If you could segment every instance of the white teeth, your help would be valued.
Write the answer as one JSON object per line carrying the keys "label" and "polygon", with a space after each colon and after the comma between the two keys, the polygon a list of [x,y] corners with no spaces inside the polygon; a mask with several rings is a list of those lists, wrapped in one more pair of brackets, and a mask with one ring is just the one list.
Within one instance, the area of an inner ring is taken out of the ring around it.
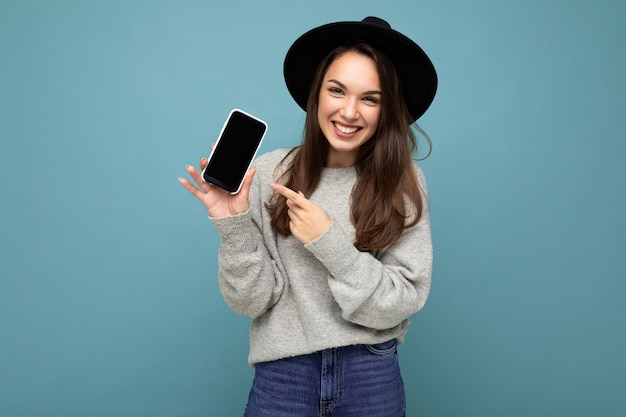
{"label": "white teeth", "polygon": [[336,123],[335,122],[335,127],[340,131],[345,134],[349,134],[354,133],[358,130],[358,127],[353,127],[351,128],[340,125]]}

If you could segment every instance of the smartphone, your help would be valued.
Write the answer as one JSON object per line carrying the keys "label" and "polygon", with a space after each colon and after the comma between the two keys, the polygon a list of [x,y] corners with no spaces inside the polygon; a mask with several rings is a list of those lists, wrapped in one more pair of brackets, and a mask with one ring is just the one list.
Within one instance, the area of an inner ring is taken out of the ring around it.
{"label": "smartphone", "polygon": [[203,180],[226,190],[233,194],[238,193],[242,185],[245,175],[253,161],[267,130],[267,124],[260,119],[239,109],[232,109],[224,124],[213,149],[208,159],[208,163],[202,173]]}

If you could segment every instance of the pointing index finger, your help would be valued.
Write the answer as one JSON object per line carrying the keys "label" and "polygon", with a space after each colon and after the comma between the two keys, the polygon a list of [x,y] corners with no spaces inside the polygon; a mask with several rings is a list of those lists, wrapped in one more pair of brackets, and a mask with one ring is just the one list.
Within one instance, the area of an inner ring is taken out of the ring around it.
{"label": "pointing index finger", "polygon": [[298,193],[282,185],[274,183],[272,183],[271,186],[274,191],[280,194],[289,200],[296,202],[300,201],[302,197],[303,198],[307,198],[301,193]]}

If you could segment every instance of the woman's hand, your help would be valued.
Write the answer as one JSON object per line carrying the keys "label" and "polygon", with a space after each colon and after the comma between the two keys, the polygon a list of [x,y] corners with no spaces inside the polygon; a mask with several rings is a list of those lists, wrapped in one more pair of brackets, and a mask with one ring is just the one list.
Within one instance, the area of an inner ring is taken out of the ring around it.
{"label": "woman's hand", "polygon": [[221,217],[234,216],[246,212],[249,207],[248,196],[253,177],[256,170],[254,167],[248,170],[240,191],[234,195],[223,189],[203,181],[200,173],[206,166],[208,162],[206,158],[202,158],[200,162],[200,172],[193,166],[187,165],[187,171],[196,184],[195,185],[185,178],[179,178],[179,182],[193,195],[201,201],[207,210],[210,217],[216,218]]}
{"label": "woman's hand", "polygon": [[292,234],[302,243],[306,244],[318,238],[327,231],[333,219],[321,208],[306,198],[302,192],[296,192],[282,185],[276,184],[271,184],[272,189],[283,196],[287,199],[288,213],[290,220],[289,226]]}

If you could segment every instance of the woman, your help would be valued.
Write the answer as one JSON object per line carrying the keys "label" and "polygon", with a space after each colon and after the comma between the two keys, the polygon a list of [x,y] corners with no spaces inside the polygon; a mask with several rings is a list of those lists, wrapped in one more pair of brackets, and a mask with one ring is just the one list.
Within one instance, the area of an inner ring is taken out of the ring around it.
{"label": "woman", "polygon": [[[408,329],[410,316],[422,308],[429,293],[432,265],[432,247],[423,174],[410,158],[416,144],[410,125],[424,113],[434,98],[437,84],[435,69],[420,47],[380,19],[369,17],[360,22],[342,22],[321,26],[302,35],[289,49],[284,66],[286,85],[296,101],[307,113],[302,145],[290,150],[280,149],[261,156],[246,176],[241,191],[236,196],[203,182],[197,169],[188,165],[187,170],[197,186],[182,178],[181,184],[203,203],[222,239],[219,254],[219,283],[225,300],[235,312],[252,317],[249,362],[256,370],[245,416],[405,416],[405,396],[396,350]],[[207,164],[203,157],[200,168]]]}

